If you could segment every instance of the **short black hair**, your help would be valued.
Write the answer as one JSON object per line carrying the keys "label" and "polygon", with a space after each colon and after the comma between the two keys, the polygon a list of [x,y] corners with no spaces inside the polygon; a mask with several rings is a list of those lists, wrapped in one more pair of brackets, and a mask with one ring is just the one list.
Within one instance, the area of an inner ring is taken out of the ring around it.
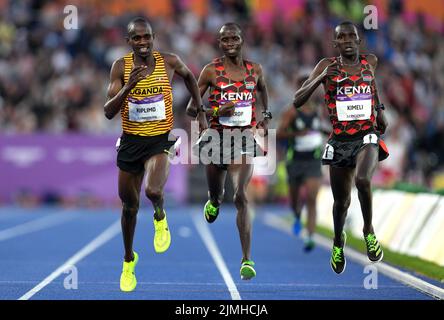
{"label": "short black hair", "polygon": [[236,29],[238,30],[241,35],[242,36],[243,36],[242,32],[242,28],[241,27],[238,23],[233,22],[229,22],[222,25],[222,27],[220,29],[219,34],[223,28]]}
{"label": "short black hair", "polygon": [[148,20],[142,17],[136,17],[129,22],[127,26],[127,34],[129,35],[133,30],[135,25],[138,24],[144,24],[148,26],[152,30],[151,25],[148,21]]}
{"label": "short black hair", "polygon": [[334,38],[338,37],[337,36],[337,29],[340,27],[346,26],[350,26],[354,27],[356,31],[358,34],[359,36],[358,28],[353,22],[349,21],[344,21],[340,23],[334,28]]}

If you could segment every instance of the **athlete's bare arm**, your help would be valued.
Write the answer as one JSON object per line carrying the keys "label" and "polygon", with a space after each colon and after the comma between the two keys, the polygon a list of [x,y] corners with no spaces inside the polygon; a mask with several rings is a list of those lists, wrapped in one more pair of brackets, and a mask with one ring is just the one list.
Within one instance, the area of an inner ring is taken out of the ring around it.
{"label": "athlete's bare arm", "polygon": [[[201,72],[198,81],[198,86],[200,97],[203,97],[208,88],[211,86],[212,82],[212,77],[214,73],[214,68],[211,64],[207,64]],[[194,117],[198,115],[197,114],[198,106],[194,104],[192,99],[191,98],[187,106],[187,114]],[[207,114],[210,115],[212,111],[208,109]]]}
{"label": "athlete's bare arm", "polygon": [[289,131],[292,122],[296,119],[297,111],[295,108],[290,106],[290,107],[286,108],[282,114],[282,115],[279,122],[276,135],[277,135],[277,139],[286,139],[294,137],[301,134],[294,131]]}
{"label": "athlete's bare arm", "polygon": [[[264,111],[268,111],[268,90],[266,85],[264,73],[261,65],[256,63],[255,62],[254,67],[258,76],[257,85],[257,91],[261,101],[262,101],[262,106]],[[260,120],[257,124],[256,128],[267,130],[268,118]]]}
{"label": "athlete's bare arm", "polygon": [[145,70],[147,66],[140,66],[134,67],[130,74],[128,81],[125,85],[124,82],[124,59],[119,59],[114,62],[111,69],[110,74],[110,83],[108,87],[107,93],[108,99],[104,106],[104,111],[106,118],[111,119],[119,112],[124,104],[125,100],[131,89],[135,87],[138,81],[142,80],[143,78],[141,71]]}
{"label": "athlete's bare arm", "polygon": [[[376,121],[377,127],[376,129],[382,134],[384,134],[387,128],[388,124],[386,117],[385,118],[384,110],[380,109],[377,112]],[[377,57],[373,54],[368,54],[367,56],[367,60],[371,66],[373,71],[373,75],[375,76],[375,70],[377,66],[378,61]],[[377,87],[376,80],[375,81],[375,104],[378,105],[381,103],[380,100]]]}
{"label": "athlete's bare arm", "polygon": [[176,74],[183,78],[186,86],[190,94],[192,99],[197,106],[202,105],[201,96],[199,93],[199,90],[196,79],[193,74],[190,70],[185,64],[177,55],[169,53],[162,53],[166,62],[174,72]]}
{"label": "athlete's bare arm", "polygon": [[312,72],[309,77],[303,84],[300,89],[296,91],[293,103],[294,107],[298,108],[303,106],[307,101],[315,90],[323,81],[326,76],[332,76],[338,73],[335,67],[337,65],[337,61],[332,63],[330,59],[324,58],[318,63]]}
{"label": "athlete's bare arm", "polygon": [[259,64],[254,64],[255,69],[258,76],[257,85],[257,91],[262,102],[263,109],[264,111],[268,111],[268,90],[266,85],[264,73],[261,65]]}
{"label": "athlete's bare arm", "polygon": [[367,60],[373,68],[374,69],[376,68],[378,61],[377,57],[375,56],[377,55],[371,54],[367,54]]}

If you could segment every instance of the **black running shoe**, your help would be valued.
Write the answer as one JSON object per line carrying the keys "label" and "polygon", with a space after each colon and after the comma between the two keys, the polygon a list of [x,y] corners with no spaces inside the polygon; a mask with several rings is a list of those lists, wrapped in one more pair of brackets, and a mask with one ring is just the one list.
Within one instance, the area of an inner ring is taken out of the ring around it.
{"label": "black running shoe", "polygon": [[346,260],[344,254],[344,248],[346,241],[346,234],[343,230],[342,235],[342,247],[340,247],[333,245],[332,253],[330,262],[331,266],[332,269],[335,273],[340,274],[345,270],[346,264]]}
{"label": "black running shoe", "polygon": [[366,242],[367,253],[368,257],[371,262],[378,262],[382,260],[383,256],[383,252],[381,247],[374,233],[367,234],[369,235],[364,236],[365,244]]}

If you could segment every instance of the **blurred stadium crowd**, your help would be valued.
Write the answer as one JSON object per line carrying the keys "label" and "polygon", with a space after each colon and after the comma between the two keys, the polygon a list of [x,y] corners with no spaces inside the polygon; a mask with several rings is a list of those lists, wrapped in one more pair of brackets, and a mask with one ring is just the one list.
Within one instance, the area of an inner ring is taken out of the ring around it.
{"label": "blurred stadium crowd", "polygon": [[[357,24],[363,37],[362,51],[375,53],[379,59],[377,74],[378,85],[389,119],[389,129],[384,138],[392,155],[380,165],[376,182],[381,186],[390,187],[399,182],[414,184],[430,190],[444,189],[444,7],[442,1],[420,1],[439,8],[436,15],[412,8],[414,1],[372,1],[378,8],[378,30],[365,30],[362,26],[365,1],[309,1],[305,0],[285,1],[236,1],[212,0],[128,1],[0,1],[0,135],[41,132],[83,132],[95,134],[119,134],[120,120],[107,121],[102,113],[111,63],[130,50],[125,41],[126,23],[135,16],[147,16],[156,34],[156,49],[177,53],[197,76],[204,65],[220,55],[214,37],[222,24],[233,20],[243,26],[245,38],[244,56],[263,65],[270,94],[270,104],[274,117],[271,127],[276,127],[280,111],[290,104],[296,88],[296,76],[311,70],[322,57],[336,55],[331,43],[333,27],[338,21],[351,20]],[[176,81],[174,88],[176,127],[189,127],[189,119],[184,112],[188,96],[180,81]],[[79,24],[77,30],[65,30],[63,9],[68,3],[78,7]],[[320,91],[316,98],[321,107],[323,102]]]}

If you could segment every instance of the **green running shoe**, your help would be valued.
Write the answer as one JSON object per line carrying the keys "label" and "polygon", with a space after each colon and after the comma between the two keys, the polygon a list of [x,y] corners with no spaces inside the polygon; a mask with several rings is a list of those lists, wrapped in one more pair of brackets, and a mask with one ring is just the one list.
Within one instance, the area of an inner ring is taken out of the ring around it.
{"label": "green running shoe", "polygon": [[242,264],[240,270],[241,279],[244,280],[249,280],[256,276],[256,272],[254,268],[255,263],[251,260],[246,260],[242,262]]}
{"label": "green running shoe", "polygon": [[135,268],[137,264],[139,258],[137,253],[133,252],[134,257],[133,261],[128,262],[124,261],[123,263],[123,267],[120,279],[120,287],[121,291],[127,292],[131,292],[132,291],[136,288],[137,282],[135,274]]}
{"label": "green running shoe", "polygon": [[346,265],[346,261],[343,248],[344,248],[346,241],[346,234],[343,230],[342,235],[343,245],[340,247],[333,245],[332,254],[330,262],[331,266],[332,269],[335,273],[340,274],[345,270]]}
{"label": "green running shoe", "polygon": [[374,233],[367,234],[369,235],[364,236],[365,244],[366,242],[367,253],[368,257],[371,262],[378,262],[382,260],[383,256],[383,252],[381,247]]}
{"label": "green running shoe", "polygon": [[208,223],[212,223],[217,219],[219,212],[219,207],[212,205],[210,200],[208,200],[205,205],[204,210],[204,216],[206,220]]}

